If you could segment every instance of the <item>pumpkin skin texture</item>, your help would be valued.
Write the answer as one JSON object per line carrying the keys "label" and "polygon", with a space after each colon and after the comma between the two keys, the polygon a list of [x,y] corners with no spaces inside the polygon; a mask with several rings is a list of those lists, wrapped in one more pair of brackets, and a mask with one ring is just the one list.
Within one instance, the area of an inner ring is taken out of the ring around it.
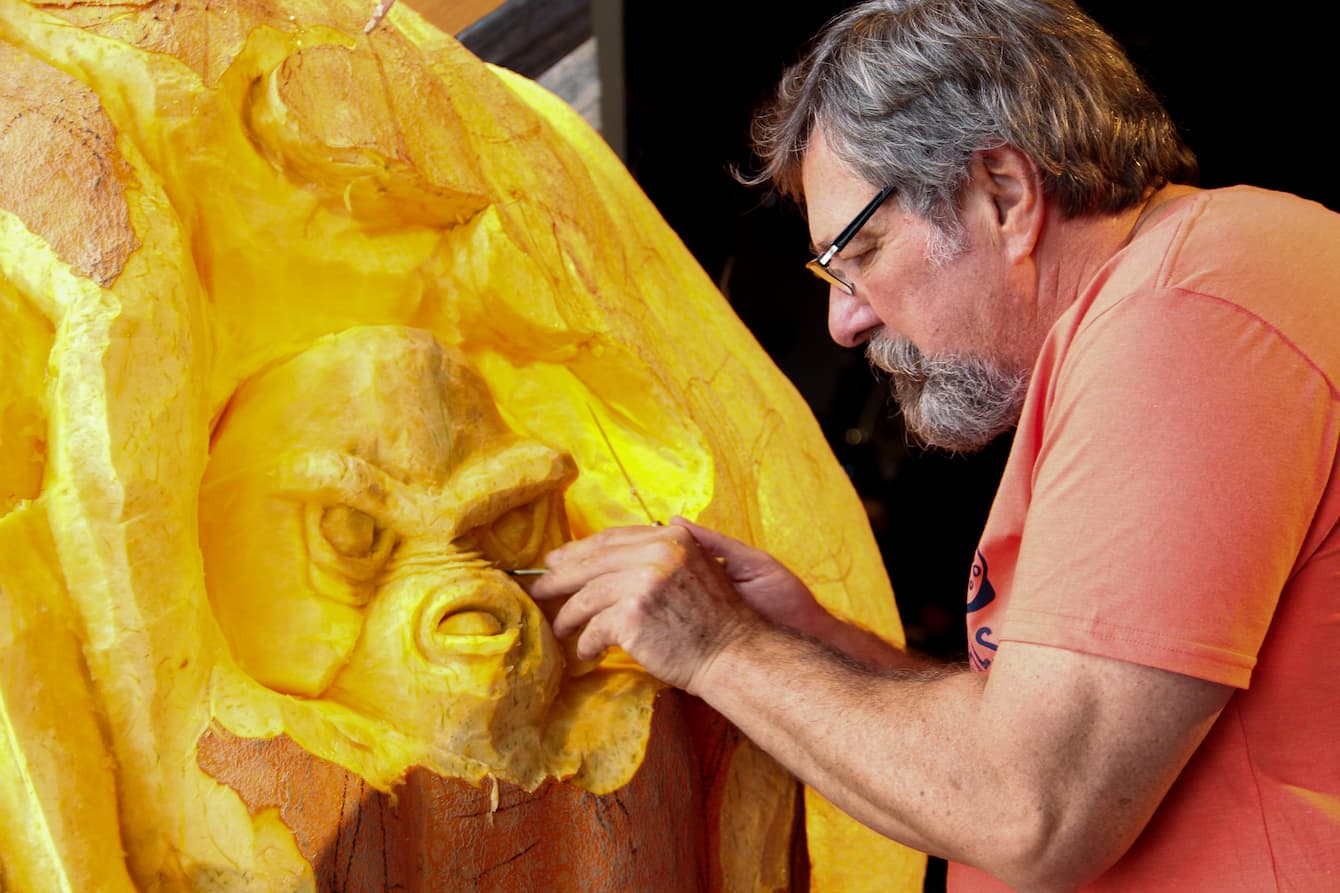
{"label": "pumpkin skin texture", "polygon": [[595,664],[574,662],[507,568],[534,563],[549,545],[615,524],[647,522],[618,466],[622,461],[656,518],[682,514],[773,551],[805,579],[828,608],[897,643],[902,632],[862,508],[806,407],[606,147],[576,114],[532,82],[480,62],[401,2],[367,35],[369,3],[331,0],[141,3],[0,0],[0,691],[0,889],[7,891],[590,890],[920,890],[923,860],[834,812],[700,702],[659,685],[617,652]]}

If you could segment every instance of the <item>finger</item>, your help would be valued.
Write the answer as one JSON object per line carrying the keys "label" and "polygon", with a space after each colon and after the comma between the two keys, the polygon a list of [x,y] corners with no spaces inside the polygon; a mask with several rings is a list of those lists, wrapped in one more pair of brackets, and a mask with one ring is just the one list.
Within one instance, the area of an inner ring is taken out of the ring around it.
{"label": "finger", "polygon": [[551,622],[551,630],[558,639],[565,639],[580,631],[601,607],[593,605],[589,602],[584,603],[574,597],[568,600]]}
{"label": "finger", "polygon": [[615,609],[603,611],[591,619],[579,636],[576,645],[576,652],[579,659],[585,661],[599,660],[609,649],[620,645],[616,633],[618,626]]}
{"label": "finger", "polygon": [[682,688],[692,674],[685,672],[686,659],[691,660],[692,647],[686,642],[673,646],[664,632],[646,611],[646,606],[627,601],[620,601],[591,619],[579,637],[576,648],[579,659],[586,661],[602,659],[612,651],[620,650],[640,668],[663,682]]}
{"label": "finger", "polygon": [[629,544],[638,542],[655,533],[658,528],[643,525],[639,526],[615,527],[607,528],[582,538],[568,541],[547,552],[542,558],[546,568],[551,569],[559,565],[580,563],[588,560],[593,555]]}
{"label": "finger", "polygon": [[598,613],[608,608],[614,600],[614,590],[609,585],[602,585],[599,579],[585,586],[567,600],[551,621],[551,628],[557,638],[565,638],[576,633]]}
{"label": "finger", "polygon": [[576,593],[596,578],[642,566],[668,567],[684,561],[692,537],[685,531],[669,532],[670,528],[645,526],[633,528],[613,528],[558,548],[545,556],[546,572],[533,584],[530,593],[537,601]]}
{"label": "finger", "polygon": [[664,528],[659,525],[627,525],[606,528],[582,538],[569,541],[553,549],[549,554],[565,558],[578,557],[588,552],[595,551],[641,541],[656,536]]}
{"label": "finger", "polygon": [[688,531],[707,554],[717,559],[726,568],[732,580],[739,582],[751,579],[772,568],[775,561],[769,554],[746,544],[723,533],[702,526],[681,517],[673,517],[670,523]]}

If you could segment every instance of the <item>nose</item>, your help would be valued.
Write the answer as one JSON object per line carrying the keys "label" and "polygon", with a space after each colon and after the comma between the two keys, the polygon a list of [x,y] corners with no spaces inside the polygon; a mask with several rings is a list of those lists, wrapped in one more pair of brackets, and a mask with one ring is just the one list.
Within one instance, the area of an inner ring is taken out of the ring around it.
{"label": "nose", "polygon": [[857,295],[849,295],[835,286],[830,286],[829,291],[828,316],[829,333],[833,341],[844,347],[855,347],[865,342],[883,322],[872,307],[864,300]]}
{"label": "nose", "polygon": [[429,663],[445,666],[454,666],[467,657],[503,656],[512,651],[521,639],[523,623],[522,592],[498,573],[495,581],[486,574],[478,580],[446,579],[422,602],[416,624],[416,643],[420,653]]}

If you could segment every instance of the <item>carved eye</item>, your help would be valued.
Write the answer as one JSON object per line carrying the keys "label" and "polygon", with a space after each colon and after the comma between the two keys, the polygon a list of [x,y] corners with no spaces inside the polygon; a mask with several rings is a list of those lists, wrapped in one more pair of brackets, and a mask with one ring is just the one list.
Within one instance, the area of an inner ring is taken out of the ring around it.
{"label": "carved eye", "polygon": [[320,521],[320,529],[323,536],[339,554],[350,557],[366,557],[371,554],[376,541],[377,527],[375,520],[365,513],[345,505],[336,505],[324,509]]}
{"label": "carved eye", "polygon": [[383,526],[372,516],[347,504],[323,505],[309,502],[305,511],[306,534],[313,573],[322,578],[317,588],[328,597],[358,603],[365,602],[371,590],[345,593],[350,584],[361,586],[375,580],[397,545],[398,537],[393,529]]}
{"label": "carved eye", "polygon": [[[535,535],[543,530],[544,503],[543,502],[513,509],[505,513],[487,528],[486,536],[493,547],[501,551],[515,555],[527,552],[534,548]],[[537,519],[537,514],[542,517]]]}
{"label": "carved eye", "polygon": [[521,567],[533,564],[547,551],[567,539],[565,518],[558,501],[562,497],[548,496],[505,512],[491,523],[474,531],[475,539],[486,558],[503,567]]}

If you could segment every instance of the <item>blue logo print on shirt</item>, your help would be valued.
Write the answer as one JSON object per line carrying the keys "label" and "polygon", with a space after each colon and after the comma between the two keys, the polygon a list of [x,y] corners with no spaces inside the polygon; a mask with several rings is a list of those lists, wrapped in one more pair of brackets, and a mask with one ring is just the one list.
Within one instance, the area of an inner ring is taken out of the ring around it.
{"label": "blue logo print on shirt", "polygon": [[967,613],[972,613],[983,608],[994,600],[996,595],[994,588],[988,579],[986,559],[980,549],[976,551],[976,558],[971,569],[968,591],[968,603],[966,609]]}
{"label": "blue logo print on shirt", "polygon": [[[971,614],[982,609],[995,600],[996,592],[988,577],[988,566],[984,555],[979,548],[971,569],[968,590],[967,614]],[[988,670],[998,645],[991,640],[992,630],[990,626],[982,626],[975,631],[969,644],[969,662],[976,671]]]}

